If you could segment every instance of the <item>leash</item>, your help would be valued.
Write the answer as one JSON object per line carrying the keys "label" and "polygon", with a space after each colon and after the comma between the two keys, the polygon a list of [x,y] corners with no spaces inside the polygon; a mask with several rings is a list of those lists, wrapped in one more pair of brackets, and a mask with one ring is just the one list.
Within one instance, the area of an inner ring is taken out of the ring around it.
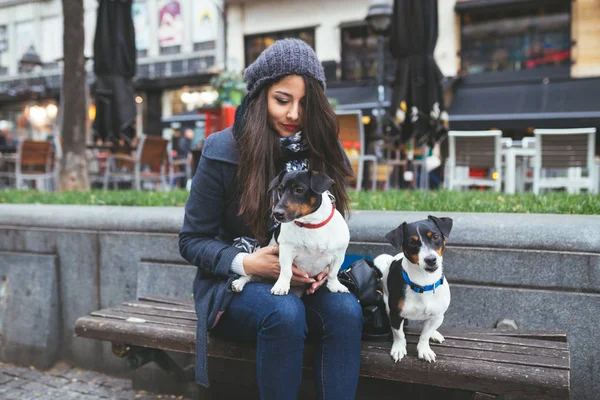
{"label": "leash", "polygon": [[334,204],[332,204],[332,210],[328,218],[324,221],[318,224],[311,224],[294,221],[296,225],[303,228],[312,229],[316,229],[325,226],[333,217],[336,209]]}
{"label": "leash", "polygon": [[439,280],[433,284],[424,286],[421,286],[414,283],[410,280],[406,271],[402,267],[402,274],[404,279],[411,289],[417,293],[423,293],[429,291],[433,291],[433,293],[435,293],[435,289],[444,283],[445,278],[443,274]]}

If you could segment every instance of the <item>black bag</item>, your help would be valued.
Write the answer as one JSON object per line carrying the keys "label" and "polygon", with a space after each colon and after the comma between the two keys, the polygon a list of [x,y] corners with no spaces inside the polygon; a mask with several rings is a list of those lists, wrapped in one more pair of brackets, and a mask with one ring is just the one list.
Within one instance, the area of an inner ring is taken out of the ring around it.
{"label": "black bag", "polygon": [[361,305],[363,313],[363,339],[368,340],[387,340],[391,331],[388,317],[385,308],[381,278],[381,272],[374,265],[372,261],[365,259],[359,259],[350,265],[347,269],[339,271],[338,276],[339,281],[347,287],[357,298]]}

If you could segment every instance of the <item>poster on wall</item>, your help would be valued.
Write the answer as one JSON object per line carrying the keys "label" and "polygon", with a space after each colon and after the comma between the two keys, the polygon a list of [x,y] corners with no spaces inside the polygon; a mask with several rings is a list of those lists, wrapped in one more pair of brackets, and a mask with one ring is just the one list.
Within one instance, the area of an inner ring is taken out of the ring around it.
{"label": "poster on wall", "polygon": [[34,25],[32,20],[27,22],[23,22],[16,24],[15,30],[16,34],[16,41],[17,59],[21,60],[24,54],[30,49],[34,50],[37,54],[37,50],[35,46],[34,35]]}
{"label": "poster on wall", "polygon": [[161,0],[159,3],[159,17],[158,38],[160,47],[164,47],[181,45],[183,42],[184,24],[183,17],[181,13],[181,5],[179,0]]}
{"label": "poster on wall", "polygon": [[208,0],[198,0],[193,2],[193,43],[199,43],[217,40],[218,34],[217,28],[218,30],[219,13],[217,8],[213,2]]}
{"label": "poster on wall", "polygon": [[149,19],[148,6],[147,2],[134,2],[132,5],[132,14],[135,31],[136,47],[137,50],[148,50],[149,46]]}
{"label": "poster on wall", "polygon": [[63,56],[63,45],[62,41],[63,37],[63,30],[62,19],[59,17],[42,19],[42,41],[40,51],[40,56],[43,63],[54,63]]}

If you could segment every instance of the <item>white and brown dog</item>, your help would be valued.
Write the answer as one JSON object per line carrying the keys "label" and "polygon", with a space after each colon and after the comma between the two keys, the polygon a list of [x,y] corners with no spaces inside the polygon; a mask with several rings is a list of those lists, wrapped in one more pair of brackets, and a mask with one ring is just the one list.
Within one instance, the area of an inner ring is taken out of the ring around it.
{"label": "white and brown dog", "polygon": [[429,362],[435,361],[436,354],[430,349],[429,339],[442,343],[445,339],[437,330],[444,320],[444,314],[450,305],[450,294],[449,285],[444,276],[442,264],[442,255],[453,224],[452,219],[429,216],[428,219],[409,223],[404,223],[386,235],[386,239],[401,252],[394,256],[384,254],[377,257],[374,261],[375,265],[382,273],[385,306],[389,317],[393,335],[393,343],[390,354],[395,362],[400,361],[407,353],[405,336],[403,330],[404,320],[423,320],[424,324],[417,346],[418,357]]}
{"label": "white and brown dog", "polygon": [[[269,185],[269,192],[276,191],[277,199],[272,210],[273,217],[281,223],[280,232],[277,240],[279,248],[280,275],[270,292],[275,295],[285,295],[289,293],[293,265],[302,270],[312,277],[324,271],[329,266],[326,286],[332,293],[349,291],[338,279],[337,274],[343,262],[350,238],[349,229],[344,218],[336,208],[327,191],[333,185],[333,180],[324,173],[305,171],[281,172]],[[232,282],[232,289],[240,293],[247,282],[256,280],[256,277],[244,276]],[[300,296],[303,290],[291,288],[293,292]],[[276,244],[274,238],[270,245]]]}

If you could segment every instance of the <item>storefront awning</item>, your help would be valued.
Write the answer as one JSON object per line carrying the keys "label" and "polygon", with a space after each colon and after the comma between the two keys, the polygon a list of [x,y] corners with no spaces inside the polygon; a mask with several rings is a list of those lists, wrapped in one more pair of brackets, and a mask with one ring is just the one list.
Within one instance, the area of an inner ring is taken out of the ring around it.
{"label": "storefront awning", "polygon": [[515,6],[525,5],[532,4],[543,4],[543,2],[548,0],[470,0],[466,1],[457,2],[455,6],[455,11],[460,12],[472,11],[477,9],[498,7]]}
{"label": "storefront awning", "polygon": [[[378,92],[378,88],[376,84],[360,85],[356,84],[352,85],[347,84],[340,87],[328,87],[326,91],[326,96],[330,99],[336,99],[338,103],[337,109],[343,110],[354,109],[361,109],[365,113],[377,107]],[[385,92],[383,107],[387,109],[391,104],[392,91],[391,86],[386,84],[384,94]],[[455,78],[443,78],[442,87],[444,92],[453,86],[455,82]]]}
{"label": "storefront awning", "polygon": [[450,121],[450,128],[455,130],[500,129],[558,128],[600,126],[600,111],[597,106],[597,97],[600,90],[600,79],[571,79],[563,81],[548,81],[540,83],[479,86],[460,86],[456,87],[453,101],[449,109]]}
{"label": "storefront awning", "polygon": [[[337,109],[343,110],[352,109],[359,109],[363,110],[372,109],[377,107],[378,91],[377,85],[368,85],[360,86],[357,85],[353,86],[327,88],[326,95],[329,99],[335,99],[338,103]],[[383,107],[388,108],[390,105],[391,93],[391,88],[386,86]]]}

